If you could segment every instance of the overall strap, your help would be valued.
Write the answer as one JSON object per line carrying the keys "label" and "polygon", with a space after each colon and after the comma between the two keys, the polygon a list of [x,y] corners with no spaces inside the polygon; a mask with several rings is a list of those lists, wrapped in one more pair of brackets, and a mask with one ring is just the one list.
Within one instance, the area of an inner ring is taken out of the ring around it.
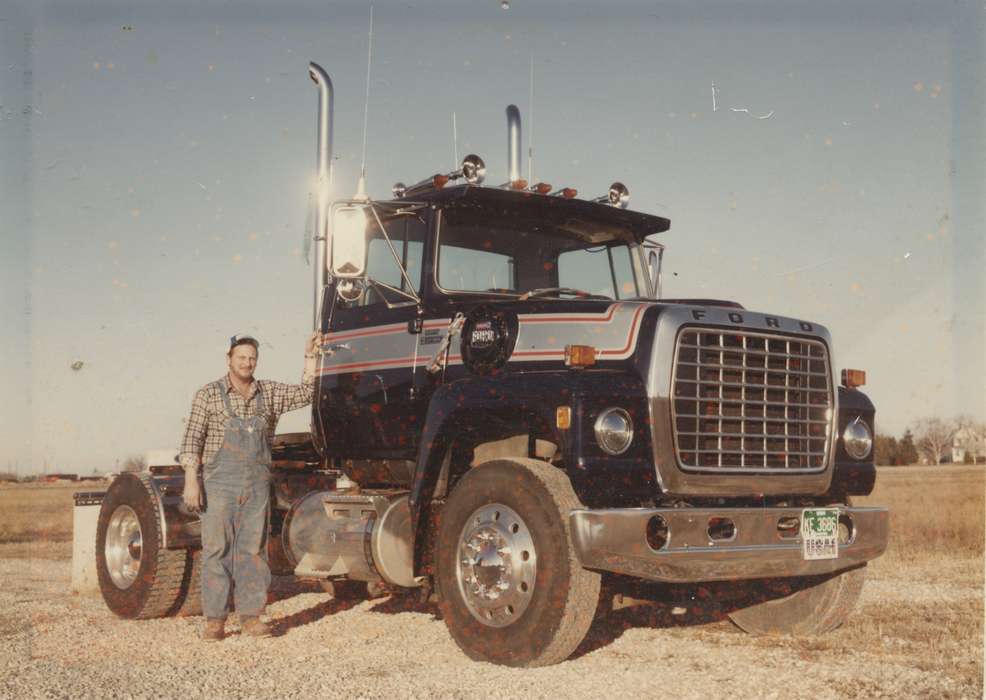
{"label": "overall strap", "polygon": [[264,396],[261,383],[259,380],[255,380],[257,388],[256,394],[257,398],[256,413],[261,416],[265,405],[264,402]]}
{"label": "overall strap", "polygon": [[220,393],[227,411],[232,417],[238,417],[232,407],[229,399],[227,389],[223,385],[223,381],[216,381],[215,385]]}

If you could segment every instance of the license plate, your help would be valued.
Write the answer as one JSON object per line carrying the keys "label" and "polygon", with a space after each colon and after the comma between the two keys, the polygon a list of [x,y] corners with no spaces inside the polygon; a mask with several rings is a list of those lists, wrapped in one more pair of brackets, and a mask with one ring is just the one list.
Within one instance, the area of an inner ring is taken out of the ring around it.
{"label": "license plate", "polygon": [[833,559],[838,557],[838,532],[839,510],[835,508],[815,508],[803,510],[801,516],[801,531],[803,558],[806,560]]}

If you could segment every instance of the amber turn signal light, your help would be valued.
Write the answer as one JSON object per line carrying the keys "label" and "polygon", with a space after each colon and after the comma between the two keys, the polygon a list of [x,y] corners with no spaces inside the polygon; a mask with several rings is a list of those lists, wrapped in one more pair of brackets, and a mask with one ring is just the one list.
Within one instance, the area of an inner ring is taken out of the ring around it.
{"label": "amber turn signal light", "polygon": [[841,382],[844,387],[852,389],[865,385],[866,381],[865,371],[854,369],[842,369]]}
{"label": "amber turn signal light", "polygon": [[556,427],[560,429],[568,429],[571,425],[571,407],[566,405],[567,406],[558,406],[556,409]]}
{"label": "amber turn signal light", "polygon": [[583,345],[565,345],[565,365],[568,367],[577,368],[591,366],[595,364],[596,360],[596,350],[593,346]]}

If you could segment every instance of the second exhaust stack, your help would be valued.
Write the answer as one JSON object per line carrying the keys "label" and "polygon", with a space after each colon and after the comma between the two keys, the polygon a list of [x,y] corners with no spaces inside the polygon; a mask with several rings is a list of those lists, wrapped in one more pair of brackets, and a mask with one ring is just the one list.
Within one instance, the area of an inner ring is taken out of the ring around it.
{"label": "second exhaust stack", "polygon": [[[518,106],[510,104],[506,110],[508,126],[508,185],[516,187],[521,180],[521,120]],[[526,186],[525,182],[520,187]]]}

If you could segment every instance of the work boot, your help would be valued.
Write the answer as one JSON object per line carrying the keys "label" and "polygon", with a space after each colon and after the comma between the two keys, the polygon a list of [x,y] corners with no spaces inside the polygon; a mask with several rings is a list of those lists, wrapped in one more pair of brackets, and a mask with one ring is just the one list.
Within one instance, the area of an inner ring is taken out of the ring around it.
{"label": "work boot", "polygon": [[242,632],[249,636],[257,638],[269,637],[272,633],[271,627],[257,616],[243,616],[241,619]]}
{"label": "work boot", "polygon": [[202,633],[202,640],[209,642],[222,641],[225,636],[225,620],[221,618],[207,618]]}

